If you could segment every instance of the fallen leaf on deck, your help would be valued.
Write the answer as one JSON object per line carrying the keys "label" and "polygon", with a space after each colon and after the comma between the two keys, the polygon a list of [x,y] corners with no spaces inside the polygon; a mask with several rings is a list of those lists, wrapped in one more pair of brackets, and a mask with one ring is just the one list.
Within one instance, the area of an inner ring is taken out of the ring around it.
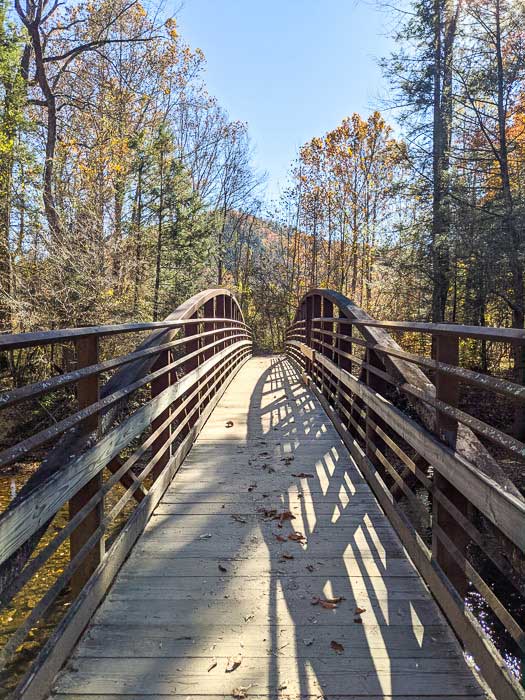
{"label": "fallen leaf on deck", "polygon": [[356,607],[355,610],[355,615],[360,615],[365,612],[366,612],[366,609],[360,608],[361,607]]}
{"label": "fallen leaf on deck", "polygon": [[234,426],[234,425],[233,421],[230,420],[226,422],[225,426],[226,428],[230,428]]}
{"label": "fallen leaf on deck", "polygon": [[274,537],[275,537],[277,541],[282,542],[286,542],[287,540],[287,538],[280,535],[274,533]]}
{"label": "fallen leaf on deck", "polygon": [[354,619],[354,623],[361,624],[363,624],[363,622],[361,618],[359,617],[355,617]]}
{"label": "fallen leaf on deck", "polygon": [[247,520],[236,514],[232,514],[231,516],[235,521],[240,523],[245,524],[247,523]]}
{"label": "fallen leaf on deck", "polygon": [[244,618],[243,618],[245,622],[248,622],[254,618],[254,614],[251,614],[244,616]]}
{"label": "fallen leaf on deck", "polygon": [[307,538],[301,533],[297,531],[293,533],[288,535],[288,540],[301,542],[305,540]]}
{"label": "fallen leaf on deck", "polygon": [[209,672],[218,665],[216,659],[213,659],[210,665],[207,670]]}
{"label": "fallen leaf on deck", "polygon": [[344,646],[333,639],[330,644],[330,646],[336,653],[341,654],[344,650]]}
{"label": "fallen leaf on deck", "polygon": [[[258,512],[262,513],[265,518],[272,519],[274,519],[279,516],[277,516],[277,511],[274,509],[269,509],[261,508],[257,510],[259,511]],[[262,494],[265,498],[268,494]]]}
{"label": "fallen leaf on deck", "polygon": [[277,513],[274,517],[274,519],[279,519],[281,522],[287,520],[296,519],[296,517],[290,512],[292,511],[282,511],[281,513]]}
{"label": "fallen leaf on deck", "polygon": [[283,553],[281,556],[282,559],[290,560],[294,559],[294,556],[288,553]]}
{"label": "fallen leaf on deck", "polygon": [[293,477],[300,478],[314,478],[314,475],[309,473],[301,472],[300,473],[292,474]]}
{"label": "fallen leaf on deck", "polygon": [[248,695],[248,691],[252,686],[252,684],[251,684],[247,686],[240,686],[236,688],[233,689],[231,693],[232,697],[238,699],[236,700],[241,700],[247,697]]}
{"label": "fallen leaf on deck", "polygon": [[343,597],[339,597],[331,599],[323,599],[316,596],[312,598],[311,603],[313,605],[319,605],[325,609],[333,609],[337,608],[339,602],[345,599]]}
{"label": "fallen leaf on deck", "polygon": [[227,572],[227,568],[225,567],[221,564],[220,565],[219,563],[218,568],[221,572]]}
{"label": "fallen leaf on deck", "polygon": [[277,690],[280,691],[287,689],[288,681],[284,681],[278,686]]}
{"label": "fallen leaf on deck", "polygon": [[229,657],[227,663],[225,670],[226,673],[230,673],[234,671],[241,665],[242,661],[242,655],[238,655],[234,657]]}

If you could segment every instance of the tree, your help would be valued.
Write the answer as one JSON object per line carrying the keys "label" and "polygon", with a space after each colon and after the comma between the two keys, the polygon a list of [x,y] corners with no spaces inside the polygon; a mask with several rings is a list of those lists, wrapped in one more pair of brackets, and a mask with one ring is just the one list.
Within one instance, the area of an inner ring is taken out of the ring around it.
{"label": "tree", "polygon": [[20,154],[19,133],[24,123],[25,91],[24,76],[27,70],[27,50],[24,50],[23,35],[8,18],[8,5],[6,0],[0,0],[0,172],[0,328],[7,329],[11,326],[10,301],[12,289],[11,252],[10,242],[13,174],[16,159]]}

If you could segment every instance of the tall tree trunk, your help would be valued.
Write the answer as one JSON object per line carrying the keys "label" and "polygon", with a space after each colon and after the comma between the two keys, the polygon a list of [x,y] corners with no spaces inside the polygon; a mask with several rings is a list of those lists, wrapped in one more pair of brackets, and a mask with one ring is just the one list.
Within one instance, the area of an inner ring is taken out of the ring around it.
{"label": "tall tree trunk", "polygon": [[[497,74],[497,95],[499,167],[504,211],[503,216],[503,226],[510,252],[509,261],[512,280],[512,326],[523,329],[525,320],[524,271],[522,258],[521,239],[515,215],[509,163],[507,128],[506,84],[502,40],[501,0],[495,0],[495,39]],[[514,361],[514,372],[516,381],[521,384],[525,384],[525,347],[516,345],[513,349]],[[515,411],[513,431],[515,435],[521,439],[525,438],[525,412],[522,406],[518,404]]]}
{"label": "tall tree trunk", "polygon": [[449,250],[450,228],[449,174],[453,105],[452,91],[453,83],[453,52],[461,1],[454,7],[454,0],[434,0],[434,55],[433,78],[433,185],[431,249],[433,286],[432,293],[432,321],[441,322],[445,320],[445,315],[451,275],[450,254]]}
{"label": "tall tree trunk", "polygon": [[153,315],[153,321],[157,321],[159,316],[159,305],[160,283],[161,270],[162,248],[162,238],[164,206],[164,153],[163,146],[161,146],[160,159],[160,181],[159,204],[157,228],[156,261],[155,281],[154,286]]}
{"label": "tall tree trunk", "polygon": [[142,185],[144,162],[141,157],[138,168],[136,193],[135,195],[133,223],[135,242],[134,286],[133,293],[133,315],[136,315],[138,308],[138,303],[142,274],[141,275],[142,255],[142,244],[141,235],[143,202],[142,201]]}

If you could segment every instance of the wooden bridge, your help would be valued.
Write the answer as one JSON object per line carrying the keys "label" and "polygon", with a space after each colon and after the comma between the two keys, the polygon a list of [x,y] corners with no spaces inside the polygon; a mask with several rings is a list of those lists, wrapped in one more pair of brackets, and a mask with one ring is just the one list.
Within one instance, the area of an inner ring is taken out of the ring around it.
{"label": "wooden bridge", "polygon": [[[0,396],[0,408],[7,409],[55,393],[75,391],[76,410],[0,452],[0,466],[7,467],[28,455],[45,454],[41,464],[0,517],[0,601],[9,622],[3,631],[3,688],[14,698],[100,698],[225,697],[414,699],[441,700],[474,697],[525,698],[522,681],[496,647],[470,598],[475,591],[485,619],[492,619],[518,660],[525,650],[522,613],[525,609],[525,500],[501,468],[506,458],[521,463],[525,444],[467,410],[464,388],[502,398],[518,413],[525,399],[525,387],[460,366],[461,352],[468,342],[504,348],[525,346],[525,333],[521,330],[375,321],[339,293],[316,289],[306,295],[288,332],[284,356],[252,357],[252,337],[235,298],[223,288],[198,293],[162,322],[83,328],[0,337],[0,348],[13,366],[27,353],[47,367],[56,363],[60,347],[71,363],[60,374],[12,388]],[[401,348],[407,337],[419,354]],[[503,597],[497,584],[503,581],[511,593]]]}

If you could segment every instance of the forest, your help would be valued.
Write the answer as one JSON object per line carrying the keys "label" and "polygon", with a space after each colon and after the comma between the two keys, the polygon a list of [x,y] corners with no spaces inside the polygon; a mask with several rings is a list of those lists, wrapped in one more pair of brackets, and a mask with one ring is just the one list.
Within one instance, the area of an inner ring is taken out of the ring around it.
{"label": "forest", "polygon": [[377,110],[369,115],[352,114],[303,145],[290,169],[288,185],[279,202],[264,200],[264,176],[253,168],[248,124],[232,121],[206,87],[203,76],[206,58],[200,50],[186,45],[174,18],[165,18],[159,8],[131,0],[62,3],[1,0],[0,11],[0,326],[10,332],[131,320],[158,320],[197,289],[222,284],[236,291],[261,347],[280,348],[282,333],[300,296],[310,287],[330,287],[352,298],[375,317],[525,327],[523,223],[525,169],[524,4],[519,0],[411,0],[403,10],[387,10],[394,18],[396,52],[381,59],[391,89],[383,104],[396,128]]}
{"label": "forest", "polygon": [[[258,637],[237,678],[246,672],[247,686],[229,683],[243,658],[236,645],[254,617],[279,628],[278,602],[301,631],[275,650],[280,632],[264,652],[273,673],[280,650],[289,646],[292,672],[302,669],[295,696],[278,676],[268,679],[272,697],[314,697],[305,680],[316,662],[326,688],[339,688],[342,661],[359,680],[357,697],[482,697],[461,670],[479,664],[490,688],[505,688],[502,699],[523,697],[525,582],[523,519],[525,508],[525,0],[358,0],[383,15],[393,49],[376,57],[387,89],[361,114],[351,110],[299,144],[279,195],[268,196],[268,175],[257,166],[255,139],[248,124],[231,115],[207,84],[207,56],[186,40],[181,8],[156,0],[0,0],[0,510],[0,698],[20,683],[39,684],[28,665],[63,645],[61,660],[46,683],[58,672],[135,544],[145,557],[133,565],[142,577],[149,565],[151,582],[134,584],[124,622],[138,621],[135,595],[142,594],[167,643],[123,632],[119,645],[136,645],[126,658],[92,656],[108,670],[109,686],[89,686],[88,697],[111,697],[119,663],[130,678],[157,656],[180,663],[170,644],[181,642],[204,688],[215,677],[217,697],[246,698],[264,657]],[[227,653],[208,644],[199,657],[192,634],[171,638],[183,618],[193,625],[200,615],[235,632]],[[162,673],[148,669],[133,697],[177,695]],[[182,582],[165,584],[168,575],[176,549],[193,573]],[[326,624],[340,604],[345,638]],[[140,538],[159,513],[162,524],[144,546]],[[253,602],[267,581],[274,587],[256,610]],[[121,558],[113,571],[96,578],[113,555]],[[79,634],[52,632],[69,619]],[[434,597],[414,590],[420,574]],[[222,593],[237,575],[235,595]],[[315,697],[339,696],[318,686]],[[190,298],[176,319],[163,320]],[[335,587],[347,580],[348,601]],[[169,492],[176,473],[182,493]],[[80,616],[85,597],[93,610]],[[250,581],[239,570],[252,565]]]}

